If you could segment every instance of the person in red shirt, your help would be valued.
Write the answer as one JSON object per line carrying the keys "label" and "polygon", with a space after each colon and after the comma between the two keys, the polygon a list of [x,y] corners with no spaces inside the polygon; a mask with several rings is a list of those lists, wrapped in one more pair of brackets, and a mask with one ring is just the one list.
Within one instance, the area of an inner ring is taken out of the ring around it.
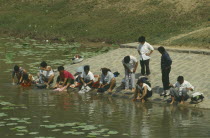
{"label": "person in red shirt", "polygon": [[55,88],[57,88],[60,86],[58,85],[62,85],[60,87],[62,90],[63,91],[67,89],[71,84],[74,84],[74,76],[69,72],[63,69],[65,68],[63,66],[59,66],[58,69],[60,75],[57,77],[56,85]]}

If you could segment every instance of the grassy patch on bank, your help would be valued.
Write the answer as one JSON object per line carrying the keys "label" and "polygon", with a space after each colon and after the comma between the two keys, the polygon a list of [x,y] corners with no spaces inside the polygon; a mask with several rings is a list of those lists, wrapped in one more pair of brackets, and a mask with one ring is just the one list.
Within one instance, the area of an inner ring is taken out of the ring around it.
{"label": "grassy patch on bank", "polygon": [[173,45],[177,45],[192,46],[200,47],[205,48],[210,48],[210,29],[207,29],[209,30],[205,30],[194,34],[191,34],[187,36],[181,38],[173,41],[170,43]]}
{"label": "grassy patch on bank", "polygon": [[[108,0],[101,1],[93,0],[85,1],[63,0],[56,0],[58,1],[51,0],[29,1],[25,0],[21,1],[6,0],[0,0],[1,4],[0,9],[0,33],[10,35],[21,37],[29,36],[29,37],[37,39],[45,39],[73,41],[83,41],[85,40],[93,42],[104,41],[108,43],[123,43],[136,41],[139,36],[142,35],[146,36],[148,41],[154,44],[158,44],[162,41],[179,34],[193,31],[199,28],[208,26],[210,17],[208,13],[210,10],[209,6],[205,6],[205,1],[203,1],[199,4],[193,10],[184,12],[177,9],[177,3],[170,3],[165,0],[157,0],[159,1],[149,0],[140,2],[136,0],[130,1],[125,0],[125,1],[116,0],[112,1]],[[185,39],[182,43],[188,43],[189,39]],[[197,42],[203,44],[203,41]]]}

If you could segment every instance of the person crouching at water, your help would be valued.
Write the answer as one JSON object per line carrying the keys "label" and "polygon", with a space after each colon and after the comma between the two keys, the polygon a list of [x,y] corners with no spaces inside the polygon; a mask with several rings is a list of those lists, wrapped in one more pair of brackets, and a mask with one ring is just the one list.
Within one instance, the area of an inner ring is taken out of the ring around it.
{"label": "person crouching at water", "polygon": [[23,76],[23,80],[21,84],[21,86],[26,87],[32,86],[30,85],[33,83],[34,79],[32,75],[27,73],[24,73]]}
{"label": "person crouching at water", "polygon": [[185,78],[182,76],[178,76],[177,81],[174,85],[170,84],[171,87],[174,87],[170,89],[171,98],[172,100],[170,104],[173,104],[175,100],[175,98],[179,100],[180,100],[180,104],[184,104],[184,100],[188,97],[189,97],[189,93],[187,92],[192,91],[194,91],[194,87],[187,81],[183,79]]}
{"label": "person crouching at water", "polygon": [[99,88],[98,90],[99,92],[102,88],[103,90],[101,91],[105,91],[112,92],[112,91],[116,84],[116,80],[113,73],[112,73],[110,69],[106,68],[101,68],[102,73],[100,77],[100,84],[98,88]]}
{"label": "person crouching at water", "polygon": [[22,83],[23,79],[23,74],[26,73],[26,70],[21,67],[20,67],[16,65],[15,64],[14,69],[12,73],[12,83],[14,86],[15,82],[15,75],[17,78],[17,84],[18,84]]}
{"label": "person crouching at water", "polygon": [[150,86],[148,84],[144,83],[142,79],[140,79],[137,81],[136,88],[133,101],[137,100],[141,100],[142,103],[144,103],[147,99],[148,98],[152,96],[152,90]]}
{"label": "person crouching at water", "polygon": [[137,59],[133,56],[125,56],[123,60],[122,61],[123,67],[124,65],[125,73],[125,90],[127,90],[128,92],[129,88],[129,83],[130,85],[129,81],[131,81],[132,91],[133,92],[135,92],[135,74],[138,64],[138,63]]}
{"label": "person crouching at water", "polygon": [[83,86],[87,86],[92,87],[92,83],[93,84],[95,79],[93,74],[90,70],[90,68],[88,65],[84,66],[84,70],[80,76],[82,77],[80,79],[83,85]]}
{"label": "person crouching at water", "polygon": [[[68,87],[72,84],[74,84],[74,76],[69,72],[63,69],[65,68],[62,66],[60,66],[58,67],[59,75],[57,78],[56,84],[54,88],[61,88],[61,91],[67,90]],[[59,86],[60,85],[62,86]]]}
{"label": "person crouching at water", "polygon": [[52,82],[53,84],[54,74],[54,73],[50,65],[49,67],[45,61],[42,62],[41,62],[40,66],[40,70],[38,74],[39,80],[40,83],[44,83],[48,86],[46,87],[49,88],[49,86]]}

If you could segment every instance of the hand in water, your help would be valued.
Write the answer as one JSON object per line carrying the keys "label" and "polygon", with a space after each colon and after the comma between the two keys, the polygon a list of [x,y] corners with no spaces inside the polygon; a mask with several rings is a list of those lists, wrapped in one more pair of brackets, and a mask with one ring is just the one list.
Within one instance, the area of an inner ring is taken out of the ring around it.
{"label": "hand in water", "polygon": [[12,85],[16,85],[17,84],[13,82]]}

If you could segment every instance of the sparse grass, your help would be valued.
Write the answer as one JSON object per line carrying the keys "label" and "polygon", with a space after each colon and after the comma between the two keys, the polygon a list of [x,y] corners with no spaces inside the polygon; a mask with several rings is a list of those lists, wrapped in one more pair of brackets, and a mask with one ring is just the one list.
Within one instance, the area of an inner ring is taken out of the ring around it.
{"label": "sparse grass", "polygon": [[[178,34],[192,31],[207,25],[209,24],[209,16],[208,12],[210,9],[207,5],[204,9],[202,4],[189,13],[182,14],[178,14],[172,10],[176,8],[172,3],[161,3],[162,0],[157,1],[151,0],[147,1],[145,6],[155,6],[155,10],[150,12],[143,12],[139,15],[139,11],[135,11],[127,13],[123,12],[119,12],[119,7],[113,8],[96,8],[99,3],[98,1],[94,0],[83,2],[72,0],[44,0],[27,2],[23,2],[11,0],[0,0],[1,5],[0,8],[0,33],[3,34],[12,35],[20,37],[24,37],[28,36],[37,39],[57,39],[59,40],[64,39],[68,41],[82,41],[86,40],[94,42],[97,41],[104,41],[108,43],[123,43],[136,41],[139,36],[142,35],[146,36],[148,41],[153,44],[159,44],[160,42]],[[109,1],[113,4],[118,3],[123,4],[123,1],[117,0],[113,1]],[[189,40],[184,38],[180,44],[187,44]],[[203,44],[202,40],[197,42]]]}
{"label": "sparse grass", "polygon": [[177,45],[192,46],[206,48],[210,48],[210,29],[208,30],[207,30],[197,33],[189,35],[190,36],[183,37],[179,39],[175,40],[170,43],[173,45]]}

